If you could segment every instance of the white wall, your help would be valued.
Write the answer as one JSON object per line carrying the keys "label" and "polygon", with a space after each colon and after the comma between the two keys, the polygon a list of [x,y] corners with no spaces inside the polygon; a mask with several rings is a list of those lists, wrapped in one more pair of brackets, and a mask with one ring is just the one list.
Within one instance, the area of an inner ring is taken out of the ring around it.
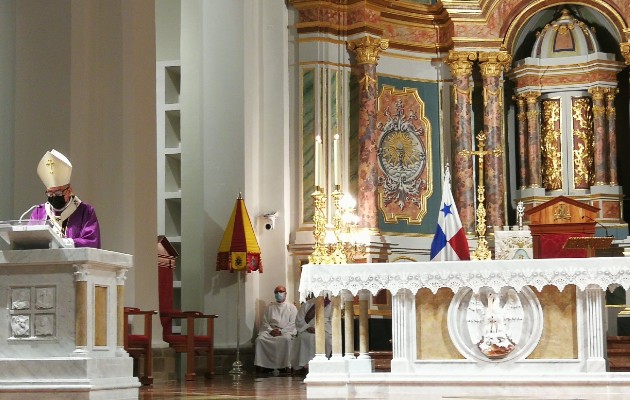
{"label": "white wall", "polygon": [[[44,200],[44,188],[36,173],[37,163],[46,151],[54,147],[69,157],[73,164],[72,184],[78,196],[95,207],[100,222],[103,248],[134,255],[134,267],[127,281],[127,303],[144,308],[157,309],[156,232],[155,71],[155,25],[154,0],[118,1],[21,0],[15,2],[15,127],[13,152],[17,155],[11,168],[14,178],[14,215]],[[12,5],[1,3],[8,8]]]}
{"label": "white wall", "polygon": [[[203,309],[207,312],[219,314],[215,331],[217,347],[235,347],[237,275],[215,271],[217,250],[238,195],[242,193],[261,245],[264,273],[247,274],[245,290],[241,292],[241,327],[240,342],[242,346],[252,337],[258,310],[272,298],[275,285],[286,282],[287,258],[286,249],[291,211],[288,205],[289,146],[288,121],[286,116],[288,79],[286,61],[286,6],[283,0],[219,0],[211,2],[193,0],[182,2],[182,35],[181,45],[182,75],[182,277],[183,309]],[[280,216],[274,231],[265,231],[258,216],[267,211],[278,211]]]}
{"label": "white wall", "polygon": [[14,180],[13,170],[14,156],[14,115],[15,85],[15,21],[16,7],[15,0],[0,0],[0,77],[0,115],[0,184],[5,190],[5,194],[0,197],[0,220],[19,218],[19,211],[14,210],[14,198],[13,194]]}

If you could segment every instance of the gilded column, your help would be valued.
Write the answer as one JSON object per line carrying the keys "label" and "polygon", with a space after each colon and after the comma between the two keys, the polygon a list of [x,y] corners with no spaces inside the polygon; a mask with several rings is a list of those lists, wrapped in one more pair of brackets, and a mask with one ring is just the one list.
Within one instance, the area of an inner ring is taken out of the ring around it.
{"label": "gilded column", "polygon": [[[505,50],[497,52],[479,52],[479,59],[483,83],[484,107],[484,130],[487,136],[486,145],[488,149],[504,149],[502,128],[503,114],[503,104],[502,73],[509,69],[512,58]],[[506,220],[505,213],[504,158],[503,153],[485,159],[484,181],[486,202],[487,222],[488,226],[503,226]]]}
{"label": "gilded column", "polygon": [[355,53],[358,66],[357,71],[359,83],[359,129],[358,133],[359,155],[358,178],[357,212],[360,219],[359,226],[364,228],[378,229],[377,164],[377,147],[376,118],[378,89],[377,82],[376,67],[380,52],[388,48],[388,40],[366,36],[360,39],[347,43],[348,50]]}
{"label": "gilded column", "polygon": [[538,99],[542,93],[539,92],[529,92],[524,95],[526,99],[527,107],[527,113],[528,153],[528,160],[525,167],[529,169],[529,183],[528,187],[535,188],[542,188],[540,148],[540,133],[539,120]]}
{"label": "gilded column", "polygon": [[589,93],[591,94],[593,103],[592,109],[593,115],[593,128],[594,168],[595,186],[607,184],[606,139],[607,138],[605,108],[604,97],[607,89],[601,87],[589,88]]}
{"label": "gilded column", "polygon": [[529,186],[528,175],[528,161],[527,157],[528,153],[528,132],[526,106],[525,96],[521,95],[513,96],[513,98],[516,102],[517,107],[518,133],[519,163],[519,187],[521,190]]}
{"label": "gilded column", "polygon": [[606,93],[606,113],[608,129],[608,135],[607,139],[608,145],[608,158],[609,184],[612,186],[618,186],[617,161],[616,132],[616,110],[614,104],[615,95],[620,91],[616,88],[610,88]]}
{"label": "gilded column", "polygon": [[474,191],[473,159],[462,155],[462,150],[472,150],[473,137],[472,130],[472,108],[470,79],[472,74],[472,66],[477,57],[476,52],[459,52],[451,50],[446,61],[450,67],[453,78],[453,112],[452,123],[453,127],[451,141],[451,151],[453,162],[452,170],[454,197],[462,224],[466,232],[474,232],[475,224]]}

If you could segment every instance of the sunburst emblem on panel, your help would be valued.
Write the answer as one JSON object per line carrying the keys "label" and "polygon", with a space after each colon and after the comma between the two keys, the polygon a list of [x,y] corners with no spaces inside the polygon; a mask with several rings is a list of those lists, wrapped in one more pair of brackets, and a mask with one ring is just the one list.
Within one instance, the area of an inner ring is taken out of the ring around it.
{"label": "sunburst emblem on panel", "polygon": [[391,87],[384,86],[379,99],[379,109],[377,119],[378,138],[379,186],[379,206],[387,223],[395,223],[401,219],[420,224],[426,212],[426,201],[432,192],[432,185],[428,184],[430,173],[430,125],[424,114],[424,104],[415,89],[406,89],[402,91],[396,91]]}

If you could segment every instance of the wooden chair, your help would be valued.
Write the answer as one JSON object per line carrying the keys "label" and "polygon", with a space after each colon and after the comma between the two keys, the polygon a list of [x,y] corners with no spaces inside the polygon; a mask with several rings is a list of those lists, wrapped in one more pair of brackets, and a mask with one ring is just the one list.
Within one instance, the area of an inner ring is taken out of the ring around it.
{"label": "wooden chair", "polygon": [[[152,357],[152,316],[158,312],[153,310],[147,311],[132,307],[124,307],[124,348],[134,360],[134,375],[136,375],[138,370],[138,364],[141,357],[145,358],[144,359],[143,376],[139,377],[140,382],[144,385],[149,385],[153,384],[152,367],[153,362]],[[130,332],[129,321],[130,316],[144,316],[144,328],[142,334],[134,334]]]}
{"label": "wooden chair", "polygon": [[[207,370],[205,376],[209,379],[214,373],[214,320],[218,315],[207,315],[197,311],[181,311],[174,306],[174,295],[173,290],[175,258],[179,255],[165,237],[158,236],[158,277],[160,318],[163,329],[163,340],[178,353],[187,353],[187,362],[185,380],[190,381],[195,379],[195,356],[199,354],[207,356]],[[206,320],[206,334],[195,334],[195,324],[196,320]],[[187,328],[184,334],[173,331],[173,320],[186,320],[181,326]]]}

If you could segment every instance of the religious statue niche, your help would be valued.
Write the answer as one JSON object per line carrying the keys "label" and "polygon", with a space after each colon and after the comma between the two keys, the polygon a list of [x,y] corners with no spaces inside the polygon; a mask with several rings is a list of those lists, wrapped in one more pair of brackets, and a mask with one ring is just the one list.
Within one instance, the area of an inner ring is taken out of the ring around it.
{"label": "religious statue niche", "polygon": [[401,220],[405,220],[412,224],[420,224],[427,212],[427,200],[432,193],[431,170],[431,130],[430,123],[424,113],[424,105],[416,89],[406,88],[400,92],[389,86],[384,86],[378,99],[377,126],[378,137],[377,144],[379,199],[379,208],[383,215],[385,223],[396,223]]}

